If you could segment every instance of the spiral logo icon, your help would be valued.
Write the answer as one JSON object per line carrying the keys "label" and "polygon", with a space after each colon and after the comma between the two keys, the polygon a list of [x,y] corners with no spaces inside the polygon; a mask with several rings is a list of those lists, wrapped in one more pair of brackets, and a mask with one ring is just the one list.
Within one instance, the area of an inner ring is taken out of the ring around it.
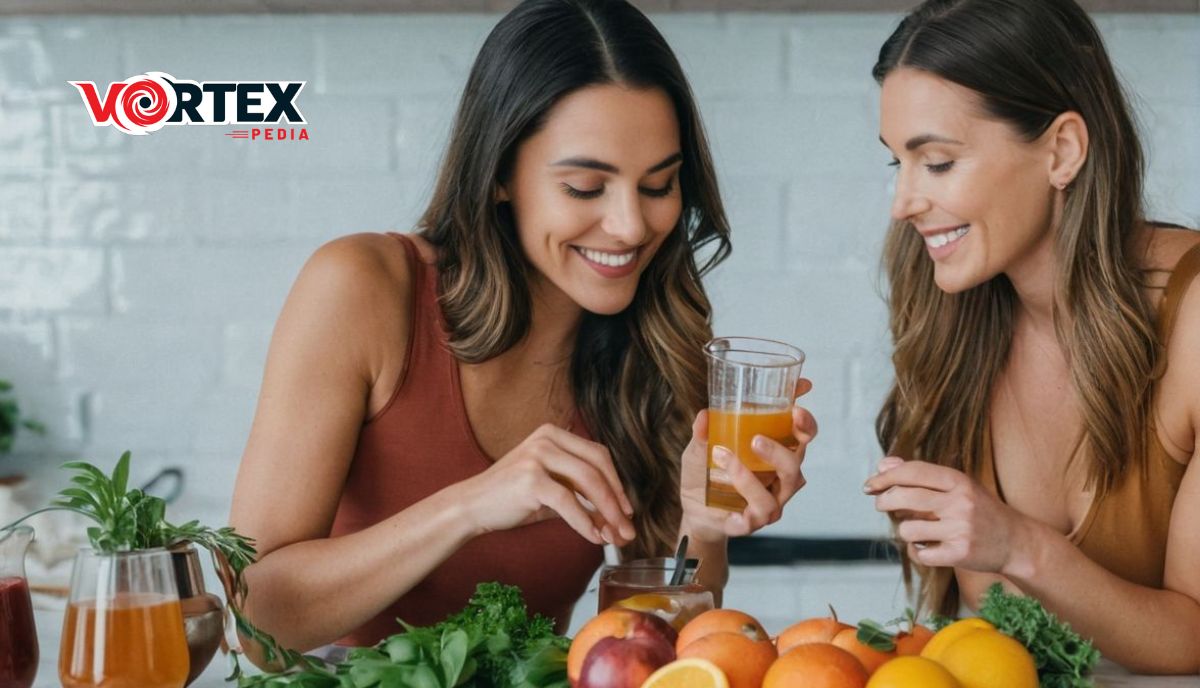
{"label": "spiral logo icon", "polygon": [[151,72],[124,80],[125,85],[120,94],[120,103],[114,114],[117,126],[126,133],[133,135],[144,135],[158,130],[163,126],[167,117],[175,110],[177,97],[175,90],[168,79],[169,75],[162,72]]}

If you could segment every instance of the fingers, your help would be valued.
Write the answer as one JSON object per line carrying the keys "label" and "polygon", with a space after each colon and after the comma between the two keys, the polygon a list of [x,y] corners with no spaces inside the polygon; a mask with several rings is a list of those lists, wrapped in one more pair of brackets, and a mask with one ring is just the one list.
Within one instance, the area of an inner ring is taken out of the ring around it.
{"label": "fingers", "polygon": [[610,489],[619,501],[621,511],[628,517],[633,516],[633,509],[618,475],[607,448],[600,444],[586,440],[565,429],[550,425],[545,425],[540,430],[567,452],[573,454],[586,461],[602,474]]}
{"label": "fingers", "polygon": [[733,453],[723,447],[715,447],[713,453],[714,461],[727,475],[731,484],[746,501],[747,505],[741,515],[741,524],[736,515],[729,518],[726,523],[726,531],[728,535],[734,536],[751,532],[777,520],[781,512],[780,501],[736,457]]}
{"label": "fingers", "polygon": [[799,378],[796,383],[794,390],[795,390],[795,397],[799,398],[808,393],[813,387],[811,380],[804,378]]}
{"label": "fingers", "polygon": [[946,497],[945,492],[916,487],[894,486],[877,495],[875,499],[875,507],[877,511],[886,512],[905,510],[916,512],[936,513],[944,506]]}
{"label": "fingers", "polygon": [[[544,456],[542,460],[546,470],[550,475],[559,479],[593,505],[607,524],[601,528],[602,535],[606,536],[606,541],[625,544],[636,536],[632,523],[623,511],[621,503],[600,471],[588,463],[572,455],[562,454]],[[608,532],[610,526],[616,532]]]}
{"label": "fingers", "polygon": [[933,490],[948,492],[956,488],[966,477],[959,470],[920,461],[905,461],[893,467],[895,461],[888,461],[894,457],[889,457],[880,464],[881,472],[869,478],[864,484],[864,493],[875,495],[898,485],[913,487],[922,487]]}
{"label": "fingers", "polygon": [[545,482],[539,485],[540,501],[554,512],[583,537],[593,543],[599,545],[604,544],[603,532],[593,521],[593,517],[580,502],[573,491],[545,475]]}
{"label": "fingers", "polygon": [[693,436],[693,440],[706,443],[708,439],[708,416],[706,408],[697,413],[692,426]]}
{"label": "fingers", "polygon": [[816,437],[818,430],[817,422],[814,416],[806,409],[800,406],[793,406],[793,433],[797,440],[803,444],[808,444]]}
{"label": "fingers", "polygon": [[[939,543],[948,537],[945,524],[941,521],[921,520],[913,520],[902,521],[896,528],[897,536],[908,543]],[[924,546],[917,549],[924,549]]]}
{"label": "fingers", "polygon": [[805,484],[801,469],[803,458],[803,451],[796,449],[790,449],[779,443],[763,435],[757,435],[752,442],[752,448],[756,455],[774,468],[778,477],[778,491],[776,495],[779,505],[784,503]]}

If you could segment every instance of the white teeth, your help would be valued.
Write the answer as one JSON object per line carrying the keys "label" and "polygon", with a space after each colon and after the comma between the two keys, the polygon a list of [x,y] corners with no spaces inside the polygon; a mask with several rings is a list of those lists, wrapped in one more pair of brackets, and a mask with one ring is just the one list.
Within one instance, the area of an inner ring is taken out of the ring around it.
{"label": "white teeth", "polygon": [[629,264],[634,258],[636,254],[636,250],[632,250],[624,253],[611,253],[603,252],[581,247],[575,248],[588,260],[601,265],[612,267],[620,267]]}
{"label": "white teeth", "polygon": [[967,234],[969,230],[969,226],[965,225],[947,232],[926,237],[925,242],[930,248],[938,248],[946,245],[958,239]]}

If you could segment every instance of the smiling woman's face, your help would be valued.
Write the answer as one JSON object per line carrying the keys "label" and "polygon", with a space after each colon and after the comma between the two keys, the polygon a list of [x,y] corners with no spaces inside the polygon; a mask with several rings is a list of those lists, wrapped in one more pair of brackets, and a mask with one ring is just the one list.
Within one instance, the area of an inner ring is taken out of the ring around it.
{"label": "smiling woman's face", "polygon": [[1011,273],[1050,246],[1055,191],[1047,179],[1053,156],[1044,140],[1025,141],[1007,124],[985,115],[977,93],[919,69],[899,68],[884,79],[881,95],[881,138],[898,163],[892,218],[910,223],[922,236],[935,267],[934,278],[940,289],[952,293],[972,288],[1002,273]]}
{"label": "smiling woman's face", "polygon": [[665,93],[657,89],[632,89],[614,84],[585,87],[561,99],[550,111],[542,128],[519,146],[510,178],[499,191],[500,199],[510,200],[523,253],[540,274],[534,291],[553,299],[555,294],[564,295],[583,309],[600,314],[620,313],[632,302],[641,273],[679,220],[682,204],[678,180],[681,158],[679,128],[673,104]]}

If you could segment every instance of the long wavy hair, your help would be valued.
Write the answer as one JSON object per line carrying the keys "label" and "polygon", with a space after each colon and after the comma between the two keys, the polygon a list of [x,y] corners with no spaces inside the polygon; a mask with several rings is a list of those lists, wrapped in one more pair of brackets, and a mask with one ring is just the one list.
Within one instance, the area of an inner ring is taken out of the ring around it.
{"label": "long wavy hair", "polygon": [[[1026,141],[1037,139],[1063,112],[1078,112],[1086,123],[1089,137],[1086,161],[1067,191],[1060,223],[1055,228],[1055,335],[1068,357],[1073,388],[1080,403],[1083,421],[1081,451],[1072,459],[1086,461],[1088,483],[1101,497],[1122,480],[1130,466],[1146,462],[1145,430],[1150,413],[1151,391],[1161,353],[1135,250],[1136,229],[1142,220],[1143,154],[1130,110],[1095,24],[1073,0],[927,0],[906,17],[882,47],[872,75],[880,84],[900,66],[924,71],[975,91],[987,115],[1006,123]],[[889,306],[896,378],[875,425],[883,451],[943,465],[977,476],[993,388],[1008,359],[1017,297],[1012,285],[1004,274],[960,294],[943,293],[934,283],[933,266],[917,232],[905,221],[890,227],[884,250],[884,266],[890,286]],[[918,597],[922,606],[947,615],[958,610],[958,592],[952,570],[915,567],[922,577]],[[912,563],[904,556],[906,582],[911,582]]]}
{"label": "long wavy hair", "polygon": [[663,37],[640,11],[622,0],[526,0],[504,17],[488,36],[475,61],[459,105],[450,142],[431,201],[420,223],[421,234],[439,248],[439,301],[449,326],[450,350],[461,361],[477,363],[501,354],[524,338],[531,324],[530,265],[520,249],[510,204],[495,202],[495,188],[509,178],[519,145],[541,128],[551,108],[565,96],[590,85],[610,84],[660,89],[670,97],[679,123],[682,163],[678,176],[683,205],[680,219],[643,273],[631,306],[615,316],[584,313],[569,369],[575,403],[594,437],[609,449],[623,484],[630,490],[638,536],[626,549],[629,556],[659,556],[674,545],[680,518],[678,458],[689,441],[691,419],[706,401],[706,365],[701,348],[711,336],[710,305],[700,278],[730,253],[729,230],[700,117],[683,71]]}

